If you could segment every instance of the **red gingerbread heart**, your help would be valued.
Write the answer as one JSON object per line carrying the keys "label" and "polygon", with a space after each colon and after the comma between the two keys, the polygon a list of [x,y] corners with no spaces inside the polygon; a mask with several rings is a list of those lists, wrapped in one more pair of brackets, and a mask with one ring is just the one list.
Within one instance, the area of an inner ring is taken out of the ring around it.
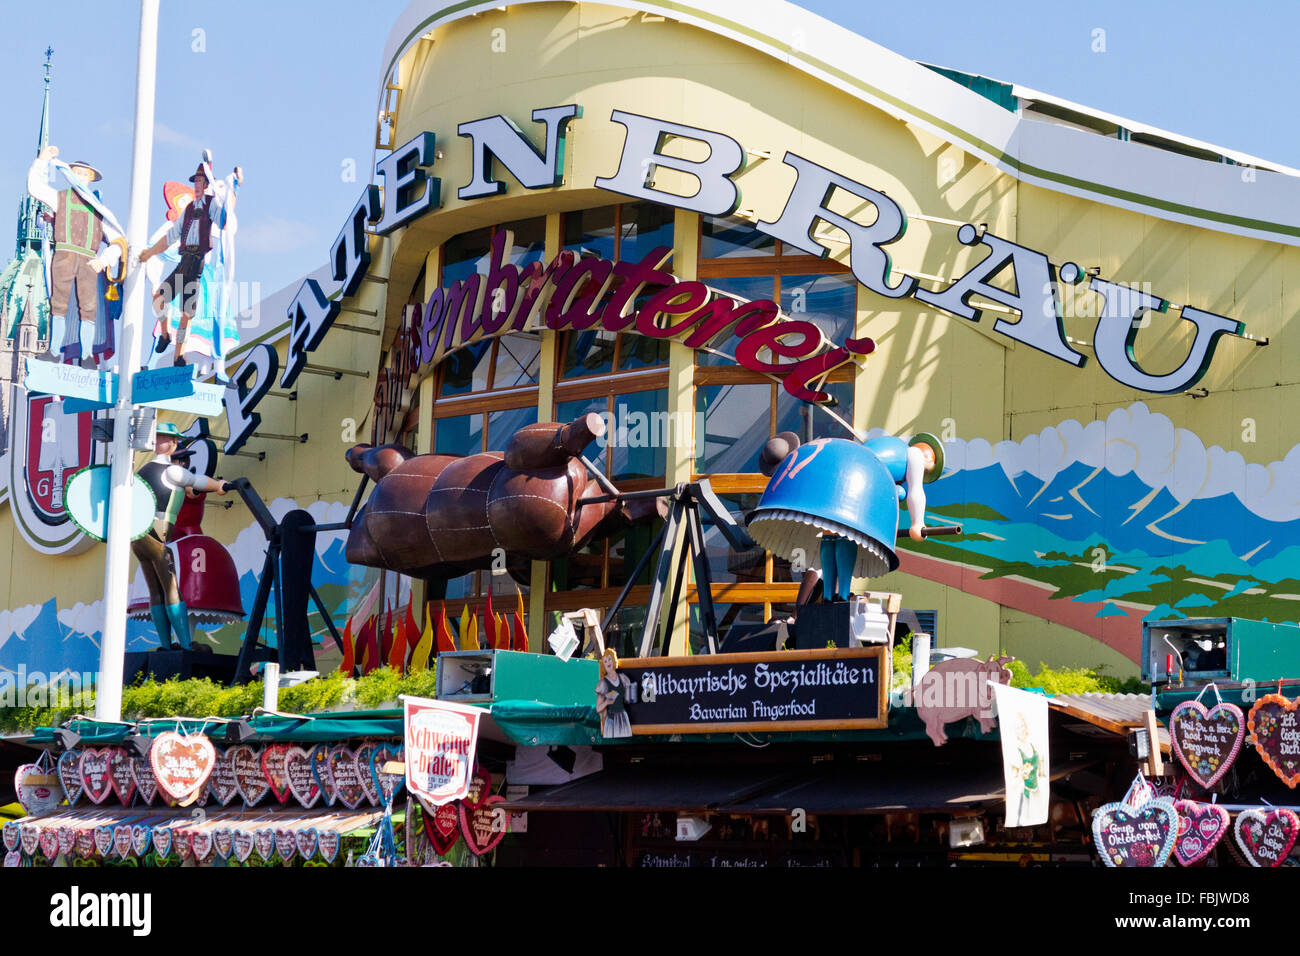
{"label": "red gingerbread heart", "polygon": [[214,833],[210,830],[197,830],[192,832],[190,843],[191,851],[196,861],[203,862],[207,860],[214,848]]}
{"label": "red gingerbread heart", "polygon": [[79,780],[86,796],[95,804],[101,804],[112,791],[113,785],[111,770],[111,748],[87,748],[81,752],[78,761]]}
{"label": "red gingerbread heart", "polygon": [[173,845],[178,858],[183,861],[191,855],[192,849],[193,832],[185,828],[173,829]]}
{"label": "red gingerbread heart", "polygon": [[285,767],[291,792],[300,805],[306,808],[312,807],[321,797],[321,787],[312,772],[312,758],[310,753],[301,747],[289,747],[285,754]]}
{"label": "red gingerbread heart", "polygon": [[286,758],[291,746],[284,744],[272,744],[263,749],[261,760],[262,773],[273,795],[281,805],[286,802],[291,793]]}
{"label": "red gingerbread heart", "polygon": [[460,815],[458,803],[453,802],[430,808],[421,800],[425,833],[434,849],[441,856],[447,854],[460,837]]}
{"label": "red gingerbread heart", "polygon": [[42,854],[49,861],[54,861],[58,855],[58,836],[56,831],[52,828],[47,827],[41,830],[39,834],[38,841],[39,848]]}
{"label": "red gingerbread heart", "polygon": [[1235,825],[1235,833],[1237,844],[1246,862],[1252,866],[1266,868],[1282,866],[1286,860],[1300,833],[1300,818],[1290,809],[1252,809],[1239,812]]}
{"label": "red gingerbread heart", "polygon": [[1233,704],[1221,701],[1208,710],[1197,699],[1179,703],[1173,710],[1169,720],[1171,743],[1174,753],[1189,775],[1205,790],[1210,790],[1234,763],[1240,750],[1246,730],[1246,721],[1240,708]]}
{"label": "red gingerbread heart", "polygon": [[1230,828],[1230,816],[1226,809],[1217,805],[1187,800],[1177,800],[1174,804],[1179,817],[1178,835],[1174,843],[1173,854],[1182,866],[1191,866],[1208,856]]}
{"label": "red gingerbread heart", "polygon": [[216,751],[210,740],[203,734],[180,734],[173,731],[167,731],[157,736],[150,750],[150,763],[159,788],[165,794],[182,805],[192,802],[211,773],[216,760]]}
{"label": "red gingerbread heart", "polygon": [[109,748],[109,770],[113,789],[116,793],[120,803],[124,806],[129,806],[136,789],[131,757],[125,749],[120,747]]}
{"label": "red gingerbread heart", "polygon": [[92,856],[95,849],[95,835],[93,830],[89,828],[84,828],[76,831],[75,847],[75,851],[78,856],[83,859],[88,859]]}
{"label": "red gingerbread heart", "polygon": [[484,796],[481,802],[471,807],[467,798],[461,802],[460,808],[462,831],[467,847],[476,855],[480,856],[494,849],[509,831],[509,813],[497,805],[505,803],[505,799],[498,795]]}
{"label": "red gingerbread heart", "polygon": [[1300,781],[1300,712],[1300,700],[1293,701],[1279,694],[1268,694],[1259,698],[1251,709],[1248,719],[1251,741],[1264,761],[1287,786],[1294,789]]}

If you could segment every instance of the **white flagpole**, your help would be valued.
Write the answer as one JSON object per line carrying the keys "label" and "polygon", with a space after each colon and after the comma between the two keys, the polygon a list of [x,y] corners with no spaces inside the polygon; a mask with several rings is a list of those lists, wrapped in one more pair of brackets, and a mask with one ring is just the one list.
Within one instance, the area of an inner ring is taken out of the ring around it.
{"label": "white flagpole", "polygon": [[[133,377],[140,367],[140,346],[147,295],[145,271],[137,265],[127,270],[117,356],[118,394],[113,414],[114,424],[105,576],[104,623],[100,647],[101,657],[96,693],[95,718],[107,721],[120,721],[125,646],[130,557],[131,490],[134,477],[131,431]],[[131,184],[127,236],[132,259],[146,246],[153,137],[159,0],[141,0]]]}

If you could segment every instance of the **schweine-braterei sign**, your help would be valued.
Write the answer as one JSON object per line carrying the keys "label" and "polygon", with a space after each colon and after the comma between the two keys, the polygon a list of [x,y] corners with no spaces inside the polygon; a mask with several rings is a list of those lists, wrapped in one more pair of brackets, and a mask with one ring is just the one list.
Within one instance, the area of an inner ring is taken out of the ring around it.
{"label": "schweine-braterei sign", "polygon": [[693,733],[743,731],[884,728],[888,723],[887,684],[884,674],[884,647],[787,651],[764,654],[729,654],[682,657],[625,659],[618,663],[618,674],[628,680],[632,689],[625,706],[633,734]]}

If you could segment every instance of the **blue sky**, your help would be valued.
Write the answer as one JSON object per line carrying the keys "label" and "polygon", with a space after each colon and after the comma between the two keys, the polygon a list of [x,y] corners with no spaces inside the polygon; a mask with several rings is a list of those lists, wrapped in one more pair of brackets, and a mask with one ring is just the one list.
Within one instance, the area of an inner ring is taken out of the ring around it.
{"label": "blue sky", "polygon": [[[150,228],[162,223],[161,183],[190,176],[203,146],[212,148],[221,175],[238,161],[247,174],[240,200],[239,277],[271,293],[320,264],[359,188],[341,177],[344,160],[355,159],[361,179],[371,156],[379,66],[384,40],[407,0],[229,0],[212,5],[163,0],[159,40],[159,81]],[[1287,165],[1300,166],[1300,136],[1292,112],[1294,39],[1300,32],[1300,4],[1244,2],[1231,5],[1192,0],[1178,4],[1095,1],[1087,5],[1003,0],[995,5],[954,0],[896,3],[803,0],[798,4],[909,57],[1015,82],[1160,127]],[[40,104],[42,51],[55,47],[51,138],[66,159],[85,158],[105,171],[104,198],[125,219],[131,146],[138,5],[130,0],[62,0],[55,8],[6,2],[0,48],[3,136],[0,151],[0,211],[15,209],[34,150]],[[8,259],[11,214],[0,216],[0,260]],[[1096,30],[1104,30],[1105,52],[1094,52]]]}

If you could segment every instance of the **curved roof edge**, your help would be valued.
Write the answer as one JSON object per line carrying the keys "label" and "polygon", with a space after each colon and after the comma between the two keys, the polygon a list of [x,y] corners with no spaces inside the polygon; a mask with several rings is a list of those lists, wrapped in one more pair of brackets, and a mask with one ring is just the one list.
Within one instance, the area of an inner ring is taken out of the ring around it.
{"label": "curved roof edge", "polygon": [[[1300,245],[1300,178],[1283,173],[1215,163],[1014,114],[928,68],[785,0],[691,0],[598,0],[603,5],[663,16],[728,38],[778,59],[888,114],[926,130],[1023,182],[1168,220],[1289,245]],[[420,38],[443,24],[505,7],[556,0],[514,0],[510,3],[436,0],[412,0],[391,31],[381,60],[380,91],[399,60]],[[801,38],[797,47],[768,33],[768,24],[780,24],[783,36]]]}

